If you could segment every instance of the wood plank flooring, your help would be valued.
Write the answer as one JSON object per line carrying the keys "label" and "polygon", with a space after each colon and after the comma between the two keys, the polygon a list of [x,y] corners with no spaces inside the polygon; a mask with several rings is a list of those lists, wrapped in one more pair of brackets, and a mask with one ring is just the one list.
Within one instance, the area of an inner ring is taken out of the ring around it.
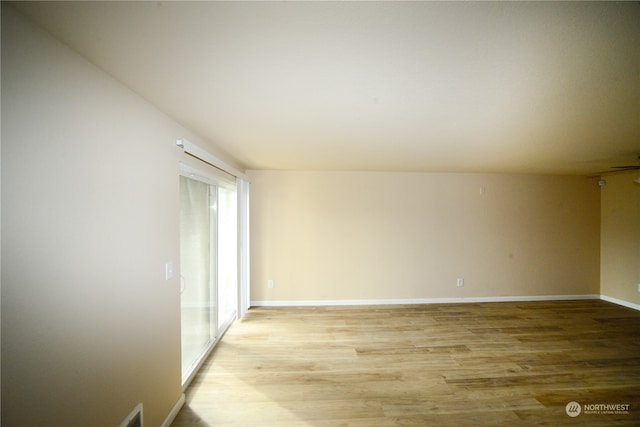
{"label": "wood plank flooring", "polygon": [[[173,423],[175,427],[204,426],[349,426],[358,427],[415,426],[640,426],[640,312],[597,300],[545,302],[294,308],[253,308],[244,319],[234,323],[187,391],[187,402]],[[594,413],[594,405],[629,404],[627,414]],[[580,402],[582,411],[577,417],[568,417],[565,407],[571,401]]]}

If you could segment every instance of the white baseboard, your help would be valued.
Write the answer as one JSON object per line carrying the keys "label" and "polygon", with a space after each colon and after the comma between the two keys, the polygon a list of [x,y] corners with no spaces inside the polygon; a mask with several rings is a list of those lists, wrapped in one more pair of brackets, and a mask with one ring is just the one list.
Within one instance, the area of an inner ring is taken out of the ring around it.
{"label": "white baseboard", "polygon": [[393,305],[416,304],[460,303],[497,302],[517,302],[540,301],[574,300],[595,299],[599,299],[602,297],[597,294],[590,294],[586,295],[553,295],[531,296],[476,297],[464,298],[431,298],[409,299],[392,299],[352,300],[292,300],[270,301],[251,301],[251,307],[282,307],[305,306],[335,306],[358,305]]}
{"label": "white baseboard", "polygon": [[185,402],[185,395],[183,392],[180,397],[176,403],[163,423],[161,427],[170,427],[172,423],[178,414]]}
{"label": "white baseboard", "polygon": [[609,302],[629,308],[639,311],[640,311],[640,305],[632,303],[622,300],[604,295],[600,295],[600,299]]}

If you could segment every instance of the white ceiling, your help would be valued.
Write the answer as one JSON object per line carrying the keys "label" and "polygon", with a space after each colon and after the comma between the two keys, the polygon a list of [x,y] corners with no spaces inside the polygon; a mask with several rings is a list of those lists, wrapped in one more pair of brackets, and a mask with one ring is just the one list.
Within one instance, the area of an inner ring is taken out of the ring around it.
{"label": "white ceiling", "polygon": [[590,174],[617,164],[636,164],[640,148],[640,3],[571,2],[567,3],[380,2],[24,2],[18,8],[63,41],[169,115],[251,169],[365,170]]}

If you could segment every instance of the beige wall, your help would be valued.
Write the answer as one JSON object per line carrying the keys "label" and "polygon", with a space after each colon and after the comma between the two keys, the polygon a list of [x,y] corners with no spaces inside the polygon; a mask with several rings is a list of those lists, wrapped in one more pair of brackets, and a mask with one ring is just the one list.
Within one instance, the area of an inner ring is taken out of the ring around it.
{"label": "beige wall", "polygon": [[167,261],[179,262],[178,162],[183,155],[175,145],[176,138],[188,138],[204,146],[203,142],[24,18],[2,2],[2,362],[2,424],[9,426],[117,426],[139,401],[144,405],[145,426],[160,426],[181,396],[180,335],[180,309],[178,271],[173,279],[165,282],[164,267]]}
{"label": "beige wall", "polygon": [[640,185],[633,181],[640,176],[639,172],[627,172],[618,174],[606,176],[606,186],[602,188],[601,259],[601,292],[604,296],[624,301],[631,304],[640,305],[640,294],[637,289],[640,282]]}
{"label": "beige wall", "polygon": [[[251,300],[257,301],[366,300],[599,294],[599,189],[595,181],[581,177],[530,176],[525,175],[251,171]],[[465,279],[464,288],[455,287],[458,276]],[[274,289],[267,289],[267,279],[274,279]]]}

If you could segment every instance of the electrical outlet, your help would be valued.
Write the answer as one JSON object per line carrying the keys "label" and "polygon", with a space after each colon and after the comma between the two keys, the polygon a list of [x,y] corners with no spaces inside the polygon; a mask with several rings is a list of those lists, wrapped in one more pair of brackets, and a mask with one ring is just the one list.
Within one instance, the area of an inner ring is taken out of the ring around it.
{"label": "electrical outlet", "polygon": [[464,285],[464,279],[462,278],[458,278],[456,282],[457,287],[463,287]]}
{"label": "electrical outlet", "polygon": [[270,289],[274,288],[274,280],[270,279],[269,279],[267,283],[268,288]]}
{"label": "electrical outlet", "polygon": [[640,294],[640,282],[637,286],[637,289]]}

